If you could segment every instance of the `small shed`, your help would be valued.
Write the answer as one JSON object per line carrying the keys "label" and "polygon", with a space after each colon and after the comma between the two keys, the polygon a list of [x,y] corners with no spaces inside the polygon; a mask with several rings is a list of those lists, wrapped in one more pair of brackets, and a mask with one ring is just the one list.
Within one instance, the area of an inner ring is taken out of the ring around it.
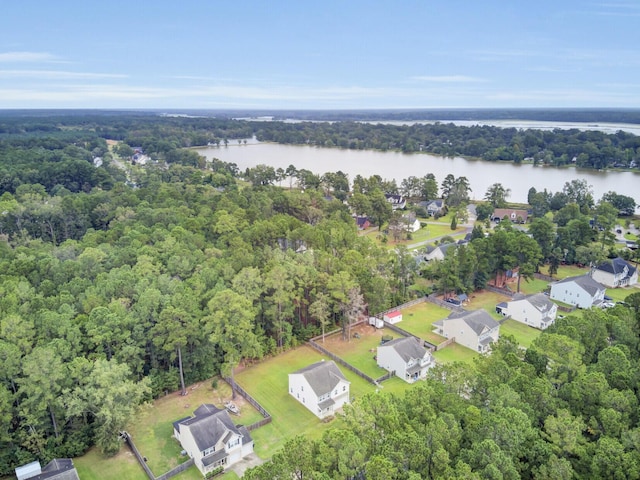
{"label": "small shed", "polygon": [[371,325],[375,327],[376,328],[383,328],[384,326],[384,321],[374,316],[370,316],[372,317],[369,317],[369,325]]}
{"label": "small shed", "polygon": [[402,314],[400,311],[396,310],[397,311],[392,311],[387,313],[383,315],[383,320],[391,324],[394,324],[399,322],[402,321]]}
{"label": "small shed", "polygon": [[39,461],[35,461],[30,463],[29,463],[19,467],[15,468],[15,473],[18,480],[25,480],[41,474],[42,472],[41,466]]}

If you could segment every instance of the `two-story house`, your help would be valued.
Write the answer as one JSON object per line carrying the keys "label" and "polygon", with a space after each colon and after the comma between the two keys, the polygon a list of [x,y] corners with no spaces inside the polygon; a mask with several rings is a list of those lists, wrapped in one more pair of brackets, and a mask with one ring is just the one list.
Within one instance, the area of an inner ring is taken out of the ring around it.
{"label": "two-story house", "polygon": [[499,303],[496,307],[496,311],[504,315],[508,315],[515,320],[525,324],[542,330],[554,323],[557,313],[557,305],[550,300],[547,296],[541,293],[537,293],[529,296],[517,295],[511,301]]}
{"label": "two-story house", "polygon": [[590,276],[586,274],[580,276],[568,277],[562,280],[552,283],[550,289],[550,298],[564,303],[587,309],[600,304],[604,301],[605,287]]}
{"label": "two-story house", "polygon": [[390,341],[377,347],[377,354],[376,358],[378,366],[390,372],[394,372],[395,375],[409,383],[412,383],[421,378],[425,377],[427,372],[435,363],[430,351],[423,347],[415,337],[402,337]]}
{"label": "two-story house", "polygon": [[253,452],[253,441],[248,431],[245,427],[235,425],[226,410],[218,408],[211,404],[203,404],[194,411],[194,415],[174,422],[174,436],[180,443],[185,452],[193,459],[196,466],[200,471],[204,475],[219,466],[227,468]]}
{"label": "two-story house", "polygon": [[334,361],[327,361],[323,360],[303,368],[289,375],[289,393],[320,419],[332,415],[345,404],[349,402],[350,394],[350,383],[344,376]]}
{"label": "two-story house", "polygon": [[479,352],[484,353],[488,352],[490,348],[490,344],[498,340],[500,327],[499,323],[495,320],[484,310],[475,310],[456,313],[452,313],[446,318],[433,323],[435,327],[434,332],[447,338],[455,338],[455,342],[473,350]]}
{"label": "two-story house", "polygon": [[637,269],[620,257],[618,257],[602,263],[595,268],[592,273],[592,278],[596,281],[607,287],[612,288],[622,287],[635,285],[638,280],[638,274]]}

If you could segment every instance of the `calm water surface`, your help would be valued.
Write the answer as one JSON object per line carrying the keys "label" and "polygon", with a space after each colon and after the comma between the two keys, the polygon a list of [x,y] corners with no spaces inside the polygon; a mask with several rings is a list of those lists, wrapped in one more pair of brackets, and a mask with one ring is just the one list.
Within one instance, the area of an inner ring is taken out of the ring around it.
{"label": "calm water surface", "polygon": [[250,142],[246,145],[229,144],[229,146],[199,148],[198,152],[209,160],[216,158],[222,161],[236,163],[241,170],[263,164],[285,169],[292,164],[298,169],[306,169],[318,174],[340,170],[353,179],[357,174],[366,177],[376,174],[387,180],[395,179],[398,184],[405,178],[412,176],[422,177],[428,173],[434,173],[439,186],[448,174],[468,177],[472,189],[471,198],[477,200],[483,199],[488,187],[497,182],[511,190],[510,201],[526,203],[528,191],[532,186],[540,191],[546,189],[553,192],[562,190],[565,183],[574,179],[584,179],[592,186],[595,200],[599,200],[605,192],[611,191],[630,196],[640,203],[640,174],[634,172],[598,171],[574,168],[535,167],[530,164],[520,165],[504,162],[499,163],[465,159],[460,157],[448,158],[419,153],[405,154],[398,152],[384,152],[365,150],[332,149],[307,146],[284,145],[269,143]]}

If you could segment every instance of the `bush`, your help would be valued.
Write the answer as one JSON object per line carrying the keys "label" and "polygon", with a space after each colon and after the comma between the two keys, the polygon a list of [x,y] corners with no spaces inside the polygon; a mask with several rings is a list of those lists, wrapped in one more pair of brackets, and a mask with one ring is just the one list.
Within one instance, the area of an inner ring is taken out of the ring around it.
{"label": "bush", "polygon": [[206,474],[205,474],[204,478],[207,479],[213,478],[214,477],[220,474],[224,471],[224,467],[223,466],[219,466],[214,469]]}

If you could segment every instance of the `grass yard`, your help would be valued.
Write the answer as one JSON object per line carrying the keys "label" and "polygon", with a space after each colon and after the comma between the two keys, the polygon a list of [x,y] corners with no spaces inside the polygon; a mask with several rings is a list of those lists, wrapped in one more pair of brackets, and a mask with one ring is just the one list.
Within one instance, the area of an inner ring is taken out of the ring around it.
{"label": "grass yard", "polygon": [[444,340],[443,337],[432,332],[433,328],[432,324],[436,321],[445,318],[449,315],[450,311],[447,309],[428,302],[424,302],[402,310],[403,320],[397,325],[401,328],[423,339],[438,345]]}
{"label": "grass yard", "polygon": [[98,449],[94,447],[81,457],[73,459],[79,477],[84,480],[121,480],[125,479],[140,480],[146,480],[147,476],[131,451],[124,446],[117,455],[113,457],[106,457],[101,454]]}
{"label": "grass yard", "polygon": [[[361,324],[351,330],[352,338],[348,341],[343,341],[341,333],[334,334],[330,337],[326,337],[324,344],[321,339],[317,342],[331,352],[344,360],[372,378],[378,378],[386,373],[386,370],[379,367],[373,357],[376,353],[376,349],[379,344],[383,335],[390,335],[397,337],[398,335],[387,329],[377,329],[367,324]],[[359,338],[353,338],[356,333],[361,337]]]}
{"label": "grass yard", "polygon": [[533,278],[528,281],[524,279],[521,280],[520,285],[520,289],[521,293],[528,295],[543,292],[548,288],[549,282]]}
{"label": "grass yard", "polygon": [[[575,265],[560,265],[558,268],[558,272],[554,276],[555,279],[561,280],[568,277],[583,275],[589,272],[589,268],[583,267],[579,267]],[[548,275],[548,264],[540,267],[540,272]]]}
{"label": "grass yard", "polygon": [[[261,458],[268,459],[291,437],[301,434],[311,438],[319,438],[322,434],[333,422],[324,423],[288,394],[288,374],[324,358],[320,353],[305,345],[265,360],[236,374],[236,380],[244,388],[273,416],[273,422],[252,432],[256,452]],[[350,392],[352,397],[358,398],[366,393],[374,391],[375,387],[346,369],[340,369],[351,383]]]}
{"label": "grass yard", "polygon": [[613,299],[613,301],[624,301],[627,296],[636,293],[640,293],[640,289],[633,287],[625,287],[623,288],[607,288],[605,294]]}
{"label": "grass yard", "polygon": [[437,363],[446,363],[459,362],[471,364],[473,361],[479,354],[457,343],[452,343],[441,350],[434,352],[433,355]]}
{"label": "grass yard", "polygon": [[509,301],[511,299],[504,295],[487,290],[482,290],[470,294],[469,300],[470,300],[468,304],[463,307],[467,310],[485,309],[494,319],[499,320],[504,317],[500,314],[496,313],[495,308],[498,303]]}
{"label": "grass yard", "polygon": [[541,334],[540,330],[534,328],[512,319],[509,319],[500,325],[500,334],[503,335],[507,334],[515,337],[518,344],[526,348],[528,348],[535,339]]}

